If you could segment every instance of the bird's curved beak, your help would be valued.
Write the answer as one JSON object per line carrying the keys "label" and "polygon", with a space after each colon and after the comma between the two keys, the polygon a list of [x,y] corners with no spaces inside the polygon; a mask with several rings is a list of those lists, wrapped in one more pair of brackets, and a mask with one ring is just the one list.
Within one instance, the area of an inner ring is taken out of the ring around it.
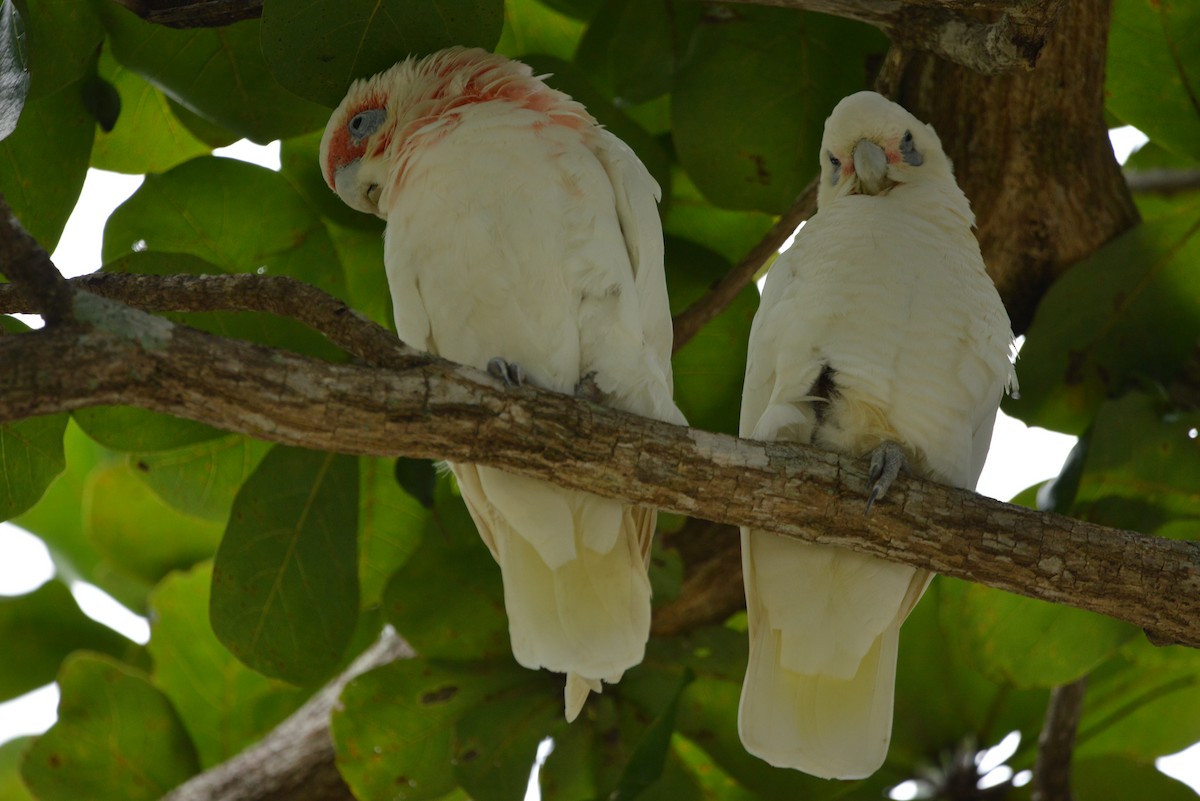
{"label": "bird's curved beak", "polygon": [[870,140],[863,138],[855,146],[853,152],[853,162],[860,192],[864,194],[877,195],[894,185],[887,175],[888,163],[886,154],[882,147]]}
{"label": "bird's curved beak", "polygon": [[335,191],[347,205],[359,211],[380,216],[379,204],[381,192],[381,186],[376,183],[367,183],[363,180],[365,176],[360,175],[361,159],[356,159],[337,168],[334,174],[334,183]]}

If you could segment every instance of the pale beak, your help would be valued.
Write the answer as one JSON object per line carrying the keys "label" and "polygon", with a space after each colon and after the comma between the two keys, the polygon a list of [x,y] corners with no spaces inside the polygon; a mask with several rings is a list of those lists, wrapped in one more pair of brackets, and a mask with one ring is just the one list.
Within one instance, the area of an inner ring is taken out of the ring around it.
{"label": "pale beak", "polygon": [[887,177],[888,163],[886,153],[879,145],[868,139],[862,139],[854,146],[853,161],[860,191],[862,194],[877,195],[894,184]]}

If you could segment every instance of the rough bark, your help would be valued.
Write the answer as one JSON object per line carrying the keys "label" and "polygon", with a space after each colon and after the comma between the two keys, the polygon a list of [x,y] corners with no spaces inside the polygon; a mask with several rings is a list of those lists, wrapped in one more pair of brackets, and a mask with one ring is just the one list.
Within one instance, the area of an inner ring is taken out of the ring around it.
{"label": "rough bark", "polygon": [[934,125],[954,163],[957,177],[977,216],[977,233],[985,261],[1019,335],[1028,327],[1037,304],[1049,285],[1073,264],[1137,223],[1138,215],[1108,139],[1103,113],[1106,47],[1111,5],[1106,1],[1066,0],[1062,13],[1063,24],[1050,33],[1033,72],[1014,72],[990,78],[926,53],[915,53],[909,63],[897,99],[918,117]]}
{"label": "rough bark", "polygon": [[842,547],[1002,589],[1109,615],[1146,629],[1158,641],[1200,646],[1200,555],[1191,543],[1165,540],[1011,506],[967,492],[903,476],[872,516],[864,515],[867,480],[860,462],[798,444],[754,442],[654,421],[529,386],[507,389],[482,372],[416,353],[396,342],[397,354],[411,354],[410,367],[400,370],[334,364],[199,332],[81,291],[75,295],[74,316],[82,324],[0,338],[0,422],[97,405],[132,404],[276,442],[354,454],[430,457],[497,466],[564,486],[730,525],[747,525],[798,539]]}

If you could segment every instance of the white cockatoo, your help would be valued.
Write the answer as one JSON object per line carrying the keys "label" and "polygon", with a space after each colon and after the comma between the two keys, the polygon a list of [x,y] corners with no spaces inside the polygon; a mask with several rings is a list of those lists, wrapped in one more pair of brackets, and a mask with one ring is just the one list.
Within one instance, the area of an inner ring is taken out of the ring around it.
{"label": "white cockatoo", "polygon": [[[972,228],[974,217],[935,132],[898,105],[873,92],[859,92],[840,101],[825,124],[817,211],[770,269],[751,333],[740,424],[741,435],[758,440],[796,440],[857,457],[870,455],[873,485],[866,508],[885,492],[902,465],[931,480],[973,490],[984,464],[1001,395],[1016,382],[1010,355],[1013,339],[1009,319],[984,265]],[[765,531],[741,530],[750,651],[739,711],[739,732],[747,750],[770,763],[827,778],[853,779],[870,775],[883,764],[890,738],[899,628],[931,580],[930,572],[832,547],[801,543]]]}
{"label": "white cockatoo", "polygon": [[[510,384],[523,382],[566,393],[579,391],[619,409],[683,425],[684,418],[672,401],[672,332],[665,284],[663,241],[657,207],[660,189],[632,150],[598,124],[582,105],[548,86],[524,64],[477,49],[450,48],[421,59],[409,59],[353,85],[330,120],[320,147],[324,179],[348,205],[386,220],[384,259],[398,334],[407,344],[490,372]],[[566,673],[566,716],[573,720],[588,695],[641,661],[649,634],[651,589],[646,567],[656,520],[655,508],[637,507],[487,467],[451,463],[470,513],[502,572],[512,651],[519,664]]]}

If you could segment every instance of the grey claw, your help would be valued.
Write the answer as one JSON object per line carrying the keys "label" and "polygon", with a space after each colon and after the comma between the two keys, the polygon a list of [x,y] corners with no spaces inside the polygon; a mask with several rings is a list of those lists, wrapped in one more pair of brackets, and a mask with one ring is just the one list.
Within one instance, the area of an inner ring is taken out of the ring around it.
{"label": "grey claw", "polygon": [[487,372],[504,383],[507,387],[518,387],[525,383],[525,372],[516,362],[509,362],[500,357],[494,357],[487,363]]}
{"label": "grey claw", "polygon": [[889,441],[883,443],[872,451],[868,477],[872,485],[866,504],[865,514],[869,514],[875,501],[884,497],[896,477],[905,466],[906,460],[904,453],[898,444]]}

